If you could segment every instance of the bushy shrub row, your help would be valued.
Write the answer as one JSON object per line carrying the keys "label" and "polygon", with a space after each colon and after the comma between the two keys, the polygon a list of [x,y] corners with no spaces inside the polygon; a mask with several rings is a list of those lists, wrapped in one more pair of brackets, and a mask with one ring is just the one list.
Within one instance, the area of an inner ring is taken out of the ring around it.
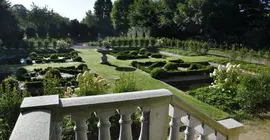
{"label": "bushy shrub row", "polygon": [[[109,46],[113,47],[111,48],[121,47],[121,48],[129,46],[127,47],[151,47],[164,48],[162,47],[169,48],[176,48],[187,51],[188,52],[194,53],[198,55],[205,55],[213,45],[209,43],[196,41],[192,40],[185,41],[181,40],[165,38],[135,38],[117,37],[114,37],[110,38],[106,38],[104,41],[109,42]],[[107,46],[108,46],[108,44],[107,42]]]}
{"label": "bushy shrub row", "polygon": [[152,53],[148,51],[147,50],[146,48],[142,48],[139,50],[133,50],[117,51],[115,50],[111,52],[109,52],[109,54],[115,56],[117,59],[122,60],[136,59],[140,59],[149,58],[149,56],[153,57],[154,58],[162,58],[163,56],[161,54],[157,53]]}
{"label": "bushy shrub row", "polygon": [[[35,61],[35,62],[39,64],[40,63],[48,63],[52,62],[57,63],[62,63],[66,62],[67,59],[73,59],[73,61],[80,62],[84,61],[83,60],[82,57],[78,56],[77,52],[75,51],[70,52],[72,53],[67,53],[51,54],[46,54],[38,55],[37,53],[33,52],[29,54],[30,58]],[[64,57],[61,59],[59,59],[59,57]],[[46,58],[48,59],[45,59]]]}
{"label": "bushy shrub row", "polygon": [[[182,62],[180,63],[175,63],[162,61],[154,62],[141,62],[133,61],[131,64],[132,66],[140,69],[148,73],[150,73],[153,78],[159,79],[167,77],[176,76],[180,76],[197,75],[208,74],[214,70],[214,68],[210,66],[203,65],[195,63],[183,63],[183,61],[179,60],[174,60],[174,62]],[[188,69],[186,70],[178,70],[178,67],[185,67]]]}

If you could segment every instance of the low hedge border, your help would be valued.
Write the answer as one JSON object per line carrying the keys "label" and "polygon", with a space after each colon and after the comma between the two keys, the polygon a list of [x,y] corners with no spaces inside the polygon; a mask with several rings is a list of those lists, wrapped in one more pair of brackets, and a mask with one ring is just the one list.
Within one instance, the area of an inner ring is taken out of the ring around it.
{"label": "low hedge border", "polygon": [[[192,63],[178,63],[172,64],[174,69],[165,69],[167,68],[165,66],[171,63],[171,62],[160,61],[154,62],[141,62],[133,61],[131,64],[132,66],[142,70],[150,74],[151,74],[152,77],[156,79],[160,79],[169,77],[174,76],[180,76],[199,75],[207,75],[212,72],[213,72],[214,68],[215,67],[200,65],[202,64]],[[183,71],[177,70],[177,67],[184,67],[188,68],[187,71]],[[165,68],[163,69],[164,68],[160,68],[164,66]]]}

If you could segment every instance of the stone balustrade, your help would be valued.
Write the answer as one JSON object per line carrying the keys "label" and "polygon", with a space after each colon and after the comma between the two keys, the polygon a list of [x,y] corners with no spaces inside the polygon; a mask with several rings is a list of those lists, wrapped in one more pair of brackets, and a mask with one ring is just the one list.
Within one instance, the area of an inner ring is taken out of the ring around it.
{"label": "stone balustrade", "polygon": [[[133,123],[131,115],[137,111],[141,111],[141,128],[139,140],[163,140],[167,139],[172,140],[180,140],[181,135],[187,140],[238,140],[239,135],[243,129],[243,125],[232,119],[217,121],[202,113],[195,108],[167,90],[162,89],[160,90],[142,91],[116,94],[111,94],[94,96],[67,98],[60,99],[58,95],[25,98],[21,106],[21,112],[10,138],[10,140],[62,140],[62,130],[61,125],[64,116],[71,116],[71,118],[74,122],[75,140],[87,140],[88,127],[87,126],[87,120],[93,112],[99,120],[98,125],[98,140],[111,140],[111,135],[110,128],[111,124],[109,118],[115,115],[116,111],[120,116],[120,121],[119,119],[120,129],[119,140],[133,140],[131,124]],[[185,127],[185,131],[183,133],[179,131],[181,127]]]}

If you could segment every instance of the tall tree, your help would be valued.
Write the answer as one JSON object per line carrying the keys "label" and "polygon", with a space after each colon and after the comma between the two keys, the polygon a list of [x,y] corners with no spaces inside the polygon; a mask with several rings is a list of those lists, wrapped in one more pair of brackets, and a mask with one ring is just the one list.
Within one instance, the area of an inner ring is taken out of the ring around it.
{"label": "tall tree", "polygon": [[87,24],[89,27],[98,25],[98,18],[93,14],[91,10],[90,9],[87,13],[86,11],[86,16],[87,17],[83,18],[82,23]]}
{"label": "tall tree", "polygon": [[130,24],[130,26],[146,27],[150,27],[154,25],[156,22],[156,9],[152,0],[135,0],[133,4],[131,5],[130,6],[130,11],[128,16]]}
{"label": "tall tree", "polygon": [[113,6],[111,14],[111,18],[114,28],[118,33],[122,34],[126,34],[130,26],[129,25],[128,15],[129,13],[129,6],[135,1],[133,0],[119,0],[115,1]]}
{"label": "tall tree", "polygon": [[102,38],[108,36],[114,36],[114,30],[110,19],[110,15],[112,8],[112,4],[111,0],[97,0],[95,3],[94,7],[94,11],[95,15],[98,19],[98,29],[100,34]]}
{"label": "tall tree", "polygon": [[64,38],[68,37],[68,35],[69,31],[68,26],[66,22],[62,21],[59,26],[59,37]]}
{"label": "tall tree", "polygon": [[13,10],[11,8],[10,3],[9,3],[5,0],[0,0],[0,34],[0,38],[3,42],[4,44],[12,42],[15,40],[21,39],[21,34],[22,32],[19,26],[18,21],[15,15]]}
{"label": "tall tree", "polygon": [[69,27],[70,35],[73,39],[77,39],[80,33],[79,31],[80,25],[79,21],[76,19],[72,20],[71,21]]}
{"label": "tall tree", "polygon": [[59,36],[59,30],[56,24],[50,24],[49,27],[48,33],[50,38],[58,38]]}

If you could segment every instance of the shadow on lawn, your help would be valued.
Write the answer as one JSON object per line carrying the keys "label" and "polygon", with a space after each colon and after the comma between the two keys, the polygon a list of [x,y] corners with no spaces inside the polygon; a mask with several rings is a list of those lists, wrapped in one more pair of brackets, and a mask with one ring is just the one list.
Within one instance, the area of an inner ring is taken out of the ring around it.
{"label": "shadow on lawn", "polygon": [[116,67],[114,68],[118,71],[122,71],[129,72],[134,71],[137,69],[130,67],[120,67],[116,65],[112,64],[108,63],[110,64],[104,64],[109,66]]}

